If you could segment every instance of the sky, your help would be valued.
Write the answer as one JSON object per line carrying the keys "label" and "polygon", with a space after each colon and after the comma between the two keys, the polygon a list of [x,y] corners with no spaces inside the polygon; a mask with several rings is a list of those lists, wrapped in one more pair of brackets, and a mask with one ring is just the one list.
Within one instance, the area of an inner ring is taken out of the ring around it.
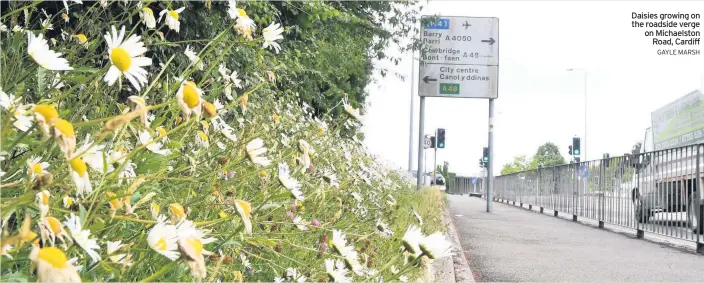
{"label": "sky", "polygon": [[[646,128],[650,127],[651,113],[694,90],[704,88],[704,56],[665,56],[656,54],[658,47],[651,44],[651,39],[644,36],[645,29],[631,27],[632,12],[669,13],[704,13],[704,1],[425,1],[422,15],[499,17],[499,97],[495,100],[494,123],[494,174],[498,176],[502,167],[519,155],[533,156],[541,144],[554,142],[568,162],[568,148],[574,135],[582,138],[582,161],[600,158],[605,152],[615,157],[629,152],[635,143],[643,140]],[[406,169],[408,165],[409,121],[411,96],[413,100],[413,169],[417,168],[418,124],[419,100],[417,93],[411,94],[411,85],[418,83],[417,77],[411,81],[413,62],[409,52],[397,66],[384,62],[377,63],[406,77],[404,81],[392,75],[376,77],[376,82],[367,88],[370,94],[363,119],[366,145],[372,153],[379,155],[397,167]],[[425,103],[425,134],[432,134],[436,128],[446,128],[446,148],[437,150],[437,164],[449,163],[450,171],[462,176],[476,176],[480,174],[479,160],[482,156],[482,148],[488,145],[488,99],[426,98]],[[428,169],[432,168],[433,152],[426,149]],[[586,139],[585,134],[585,72],[586,76]],[[395,47],[390,47],[388,53],[400,54]],[[675,47],[659,47],[666,50]]]}

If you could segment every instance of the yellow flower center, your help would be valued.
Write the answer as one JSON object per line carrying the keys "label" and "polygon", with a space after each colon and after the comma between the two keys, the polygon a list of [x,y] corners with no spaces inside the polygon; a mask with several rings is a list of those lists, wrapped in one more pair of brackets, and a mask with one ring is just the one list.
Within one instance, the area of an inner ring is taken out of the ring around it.
{"label": "yellow flower center", "polygon": [[111,61],[120,71],[124,72],[128,70],[131,65],[132,58],[126,50],[122,48],[118,47],[112,49],[110,56]]}
{"label": "yellow flower center", "polygon": [[162,127],[160,127],[156,129],[158,134],[160,135],[158,136],[166,136],[167,134],[166,130]]}
{"label": "yellow flower center", "polygon": [[50,196],[48,193],[44,192],[42,192],[41,195],[41,201],[43,205],[48,205]]}
{"label": "yellow flower center", "polygon": [[165,240],[165,238],[161,237],[157,242],[154,247],[156,250],[161,251],[165,251],[167,248],[167,244]]}
{"label": "yellow flower center", "polygon": [[240,17],[246,17],[247,15],[245,10],[240,8],[238,8],[237,11]]}
{"label": "yellow flower center", "polygon": [[278,122],[280,119],[279,115],[278,114],[274,114],[273,117],[274,120]]}
{"label": "yellow flower center", "polygon": [[60,269],[66,268],[67,264],[67,258],[64,252],[58,248],[54,247],[47,247],[39,250],[38,254],[38,258],[50,264],[55,268],[62,268]]}
{"label": "yellow flower center", "polygon": [[26,238],[22,239],[26,241],[33,240],[32,243],[34,245],[39,245],[39,239],[38,235],[34,232],[30,231],[27,231],[26,235],[25,233],[25,237]]}
{"label": "yellow flower center", "polygon": [[87,41],[87,37],[83,34],[76,34],[75,36],[78,41],[82,44],[85,44]]}
{"label": "yellow flower center", "polygon": [[38,175],[42,173],[43,171],[43,169],[39,163],[35,163],[33,164],[32,165],[32,171],[33,173]]}
{"label": "yellow flower center", "polygon": [[62,17],[64,20],[68,20],[69,19],[69,15],[65,13],[64,14],[63,12]]}
{"label": "yellow flower center", "polygon": [[65,197],[65,202],[66,206],[71,206],[73,203],[73,199],[71,197],[67,197],[66,199]]}
{"label": "yellow flower center", "polygon": [[324,128],[323,127],[319,127],[318,130],[320,133],[324,132]]}
{"label": "yellow flower center", "polygon": [[153,11],[150,8],[146,7],[142,9],[144,13],[151,15],[153,15]]}
{"label": "yellow flower center", "polygon": [[154,213],[159,213],[160,209],[160,206],[158,204],[154,203],[152,203],[151,206],[152,211],[156,212]]}
{"label": "yellow flower center", "polygon": [[109,204],[112,210],[119,208],[119,201],[116,197],[115,199],[116,195],[114,192],[108,192],[104,194],[106,199],[111,199],[111,200],[109,200]]}
{"label": "yellow flower center", "polygon": [[197,254],[201,254],[203,250],[203,245],[201,241],[198,238],[192,237],[186,240],[193,248],[196,253]]}
{"label": "yellow flower center", "polygon": [[179,116],[179,117],[176,118],[176,124],[180,124],[181,123],[183,118]]}
{"label": "yellow flower center", "polygon": [[214,104],[204,101],[203,104],[204,109],[206,113],[210,117],[215,117],[217,114],[217,110]]}
{"label": "yellow flower center", "polygon": [[262,170],[262,171],[259,172],[260,177],[265,177],[267,176],[267,172]]}
{"label": "yellow flower center", "polygon": [[185,215],[185,211],[183,207],[180,204],[176,203],[172,203],[169,207],[170,212],[178,216],[183,216]]}
{"label": "yellow flower center", "polygon": [[168,12],[171,17],[178,21],[179,20],[179,16],[178,12],[177,12],[174,10],[169,10],[169,12]]}
{"label": "yellow flower center", "polygon": [[208,125],[207,121],[202,121],[200,122],[204,130],[210,129],[209,128],[209,123]]}
{"label": "yellow flower center", "polygon": [[61,230],[61,222],[56,218],[51,216],[47,216],[45,219],[46,222],[54,234],[58,234]]}
{"label": "yellow flower center", "polygon": [[40,114],[43,118],[45,122],[52,122],[53,119],[58,118],[58,112],[52,105],[39,104],[34,106],[33,111],[36,113]]}
{"label": "yellow flower center", "polygon": [[199,131],[198,134],[199,138],[203,141],[208,141],[208,137],[203,131]]}
{"label": "yellow flower center", "polygon": [[218,214],[220,218],[226,218],[228,215],[226,212],[222,211],[221,210]]}
{"label": "yellow flower center", "polygon": [[244,216],[249,217],[251,216],[251,208],[250,203],[240,200],[236,200],[236,202],[241,209]]}
{"label": "yellow flower center", "polygon": [[73,126],[71,123],[63,119],[57,118],[54,122],[54,127],[64,136],[68,138],[73,138],[75,134]]}
{"label": "yellow flower center", "polygon": [[87,171],[87,167],[85,162],[80,158],[75,158],[70,161],[70,166],[74,172],[75,172],[81,177],[85,175]]}
{"label": "yellow flower center", "polygon": [[183,91],[183,99],[185,103],[189,108],[193,108],[197,106],[198,105],[200,101],[200,97],[196,89],[196,87],[195,82],[191,81],[189,81],[184,84]]}

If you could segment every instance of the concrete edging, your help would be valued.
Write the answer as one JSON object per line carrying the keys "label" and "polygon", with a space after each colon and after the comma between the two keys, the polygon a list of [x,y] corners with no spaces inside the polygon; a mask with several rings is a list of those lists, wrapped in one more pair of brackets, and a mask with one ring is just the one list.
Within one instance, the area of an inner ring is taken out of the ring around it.
{"label": "concrete edging", "polygon": [[473,274],[466,258],[465,257],[453,220],[450,215],[447,207],[445,207],[443,214],[443,224],[447,226],[446,236],[452,240],[452,269],[448,271],[449,259],[451,258],[445,258],[445,263],[438,262],[434,263],[434,267],[438,270],[435,282],[460,282],[464,283],[475,282]]}

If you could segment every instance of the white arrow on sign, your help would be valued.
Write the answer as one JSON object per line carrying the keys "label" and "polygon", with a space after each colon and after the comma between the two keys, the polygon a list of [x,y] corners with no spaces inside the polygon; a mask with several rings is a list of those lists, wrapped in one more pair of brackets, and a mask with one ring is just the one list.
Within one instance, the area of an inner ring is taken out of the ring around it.
{"label": "white arrow on sign", "polygon": [[[483,98],[498,98],[498,90],[499,37],[498,28],[498,18],[478,17],[462,17],[440,16],[436,22],[421,27],[421,40],[429,47],[422,52],[419,67],[419,96]],[[423,16],[424,19],[435,17]]]}

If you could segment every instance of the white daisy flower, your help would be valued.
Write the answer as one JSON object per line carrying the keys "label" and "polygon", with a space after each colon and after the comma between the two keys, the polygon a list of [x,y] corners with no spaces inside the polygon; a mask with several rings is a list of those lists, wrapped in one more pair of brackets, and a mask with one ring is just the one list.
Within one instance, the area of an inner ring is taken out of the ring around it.
{"label": "white daisy flower", "polygon": [[198,131],[196,135],[196,143],[197,145],[202,147],[207,148],[209,147],[209,141],[208,136],[205,132],[201,131]]}
{"label": "white daisy flower", "polygon": [[353,282],[352,278],[347,277],[348,272],[345,268],[345,263],[339,260],[327,259],[324,261],[326,272],[330,278],[335,282],[349,283]]}
{"label": "white daisy flower", "polygon": [[185,117],[187,121],[193,113],[196,115],[196,119],[200,119],[202,112],[202,90],[196,86],[195,82],[191,81],[183,81],[183,82],[177,92],[177,102]]}
{"label": "white daisy flower", "polygon": [[151,137],[151,134],[146,130],[144,130],[139,132],[139,140],[141,144],[146,145],[146,148],[151,151],[157,154],[162,155],[166,155],[170,154],[170,150],[165,148],[162,149],[162,144],[163,143],[154,141]]}
{"label": "white daisy flower", "polygon": [[293,195],[294,199],[302,201],[305,199],[301,191],[301,184],[296,180],[290,176],[288,165],[284,162],[278,164],[279,173],[278,174],[278,180],[280,181],[281,185],[290,190]]}
{"label": "white daisy flower", "polygon": [[434,260],[443,257],[450,256],[452,253],[451,249],[452,243],[446,240],[446,237],[440,232],[436,232],[424,238],[419,242],[419,247],[423,254]]}
{"label": "white daisy flower", "polygon": [[77,192],[79,196],[84,196],[88,195],[92,193],[92,186],[89,177],[88,171],[88,167],[81,157],[77,157],[69,161],[71,172],[71,176],[77,188]]}
{"label": "white daisy flower", "polygon": [[49,167],[49,163],[41,161],[41,157],[33,156],[33,157],[27,160],[28,171],[28,175],[30,179],[30,180],[34,180],[38,176],[42,175],[47,168]]}
{"label": "white daisy flower", "polygon": [[281,49],[280,45],[275,41],[283,38],[282,33],[283,33],[283,29],[280,24],[272,22],[270,25],[262,30],[263,34],[264,41],[262,47],[265,48],[270,48],[274,50],[278,54]]}
{"label": "white daisy flower", "polygon": [[143,7],[139,14],[142,21],[142,23],[144,23],[146,27],[150,29],[154,29],[156,26],[156,20],[152,10],[147,7]]}
{"label": "white daisy flower", "polygon": [[236,7],[236,1],[234,0],[228,0],[228,7],[227,12],[231,19],[238,19],[236,18],[240,15],[239,14]]}
{"label": "white daisy flower", "polygon": [[384,238],[387,238],[393,235],[393,232],[389,226],[389,225],[381,221],[379,218],[376,224],[376,230],[377,234],[378,234]]}
{"label": "white daisy flower", "polygon": [[30,259],[37,264],[37,282],[71,282],[78,283],[82,281],[76,267],[70,263],[65,254],[61,249],[54,247],[47,247],[41,248],[34,246],[30,254]]}
{"label": "white daisy flower", "polygon": [[264,145],[264,141],[260,138],[256,138],[248,143],[247,143],[246,147],[246,151],[249,158],[253,163],[264,166],[269,166],[272,162],[265,156],[261,156],[267,152],[267,148]]}
{"label": "white daisy flower", "polygon": [[169,206],[169,212],[171,215],[171,220],[172,224],[176,224],[185,221],[187,217],[186,212],[183,206],[178,203],[171,203]]}
{"label": "white daisy flower", "polygon": [[199,282],[207,275],[207,271],[204,261],[204,254],[210,255],[212,253],[204,249],[204,245],[214,242],[217,239],[210,237],[206,239],[207,232],[196,229],[192,221],[186,220],[177,227],[179,252],[180,251],[187,265],[191,269],[192,275],[196,277],[196,281]]}
{"label": "white daisy flower", "polygon": [[113,262],[117,263],[124,264],[127,266],[131,266],[132,264],[127,257],[127,255],[123,253],[119,254],[114,254],[119,249],[125,245],[121,243],[121,240],[119,240],[114,242],[110,241],[107,241],[107,254],[109,255],[109,259]]}
{"label": "white daisy flower", "polygon": [[43,34],[35,35],[29,31],[27,31],[28,39],[28,43],[27,52],[38,65],[46,69],[54,71],[74,70],[69,65],[65,58],[59,58],[63,54],[49,49],[47,40],[43,38]]}
{"label": "white daisy flower", "polygon": [[121,85],[121,80],[123,75],[129,80],[132,85],[137,91],[141,91],[141,86],[147,84],[147,72],[143,67],[152,65],[152,59],[141,56],[148,50],[141,41],[141,37],[133,34],[124,41],[125,33],[125,26],[121,26],[119,34],[114,26],[111,26],[111,33],[106,33],[104,36],[108,46],[108,53],[112,65],[109,69],[103,80],[111,87],[119,79]]}
{"label": "white daisy flower", "polygon": [[399,281],[402,282],[406,283],[407,281],[408,283],[408,277],[404,275],[403,275],[399,277]]}
{"label": "white daisy flower", "polygon": [[19,33],[24,32],[24,28],[20,27],[22,26],[16,25],[15,25],[12,30],[14,32]]}
{"label": "white daisy flower", "polygon": [[71,213],[71,214],[64,223],[68,229],[75,243],[79,245],[92,259],[93,263],[97,262],[101,260],[101,258],[98,252],[100,249],[96,239],[91,239],[90,230],[83,230],[81,225],[80,218]]}
{"label": "white daisy flower", "polygon": [[401,271],[394,265],[392,265],[390,269],[391,273],[393,274],[397,274]]}
{"label": "white daisy flower", "polygon": [[237,71],[233,71],[230,76],[229,79],[233,84],[236,87],[241,89],[243,87],[241,83],[242,82],[241,79],[238,78],[238,73]]}
{"label": "white daisy flower", "polygon": [[62,200],[63,206],[63,207],[67,209],[71,207],[73,205],[74,201],[74,199],[69,196],[64,196]]}
{"label": "white daisy flower", "polygon": [[161,219],[149,232],[147,240],[149,247],[164,256],[173,261],[178,259],[180,255],[178,251],[178,247],[177,243],[179,239],[176,227],[165,223],[163,216],[157,219]]}
{"label": "white daisy flower", "polygon": [[343,108],[348,115],[349,115],[356,120],[359,121],[361,120],[360,112],[359,109],[355,109],[352,105],[349,104],[347,98],[345,98],[342,100],[343,104]]}
{"label": "white daisy flower", "polygon": [[307,277],[302,274],[301,274],[294,268],[287,268],[285,271],[286,278],[293,281],[300,283],[302,283],[306,282],[307,278]]}
{"label": "white daisy flower", "polygon": [[183,7],[176,10],[163,10],[159,13],[160,15],[159,19],[157,20],[161,21],[162,18],[165,14],[165,21],[167,25],[170,29],[175,31],[178,33],[180,30],[179,14],[186,9]]}
{"label": "white daisy flower", "polygon": [[[67,14],[69,11],[68,1],[66,0],[62,0],[63,3],[65,7],[66,11]],[[79,4],[83,4],[82,0],[71,0],[74,2]]]}
{"label": "white daisy flower", "polygon": [[47,19],[42,20],[41,23],[42,28],[46,30],[53,30],[53,24],[51,23],[49,18],[45,18]]}
{"label": "white daisy flower", "polygon": [[248,17],[244,9],[237,8],[237,17],[236,24],[234,28],[238,31],[238,33],[250,41],[253,40],[252,34],[256,28],[256,25],[253,20]]}
{"label": "white daisy flower", "polygon": [[204,64],[202,60],[200,58],[193,50],[188,44],[184,52],[184,53],[188,58],[191,62],[191,63],[196,64],[197,68],[202,71],[204,68]]}
{"label": "white daisy flower", "polygon": [[403,246],[406,251],[413,255],[418,255],[422,252],[419,246],[420,242],[424,240],[424,236],[422,234],[421,229],[414,225],[410,225],[407,229],[402,239]]}
{"label": "white daisy flower", "polygon": [[240,216],[242,219],[245,229],[245,233],[250,234],[252,233],[251,216],[251,207],[250,203],[245,201],[239,200],[235,200],[235,207],[237,212]]}
{"label": "white daisy flower", "polygon": [[293,222],[297,227],[299,230],[304,231],[308,230],[307,222],[303,220],[301,216],[296,216],[293,220]]}
{"label": "white daisy flower", "polygon": [[245,254],[241,253],[240,252],[240,256],[239,254],[243,266],[248,269],[252,269],[252,266],[250,262],[247,258]]}
{"label": "white daisy flower", "polygon": [[50,193],[47,189],[37,193],[35,197],[35,203],[39,209],[40,213],[40,217],[44,217],[48,214],[50,197],[51,197]]}

